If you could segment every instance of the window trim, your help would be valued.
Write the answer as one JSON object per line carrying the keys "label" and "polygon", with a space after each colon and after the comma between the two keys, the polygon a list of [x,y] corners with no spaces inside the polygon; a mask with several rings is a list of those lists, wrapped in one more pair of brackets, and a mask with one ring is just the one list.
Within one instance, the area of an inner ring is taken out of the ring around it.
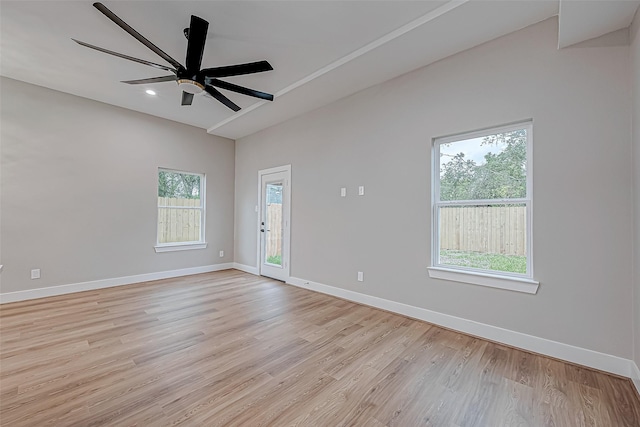
{"label": "window trim", "polygon": [[[533,136],[533,120],[525,120],[505,125],[492,127],[469,132],[433,138],[432,145],[431,205],[432,209],[431,234],[431,264],[428,268],[429,276],[435,278],[536,294],[539,284],[533,277],[533,218],[532,214],[533,208],[533,158],[532,154]],[[439,207],[446,206],[485,205],[487,204],[524,204],[526,211],[526,273],[522,274],[448,265],[439,263],[440,244],[439,221]],[[464,140],[513,131],[525,128],[527,132],[526,151],[526,198],[452,201],[440,201],[440,145]]]}
{"label": "window trim", "polygon": [[207,249],[207,242],[195,243],[190,242],[182,243],[175,243],[159,244],[153,247],[156,253],[170,252],[179,251],[201,249]]}
{"label": "window trim", "polygon": [[539,282],[531,279],[511,276],[498,275],[473,271],[468,271],[439,267],[428,267],[429,276],[433,278],[464,283],[509,290],[532,294],[536,294],[539,286]]}
{"label": "window trim", "polygon": [[[205,239],[206,233],[205,225],[206,223],[206,174],[159,167],[156,173],[156,242],[154,249],[156,253],[190,250],[203,249],[207,248],[207,243]],[[157,180],[159,176],[160,172],[166,172],[191,175],[200,176],[200,197],[201,207],[189,206],[185,207],[173,206],[160,206],[157,204],[158,192]],[[159,242],[158,224],[159,216],[159,208],[193,209],[201,211],[200,238],[196,241],[160,243]]]}

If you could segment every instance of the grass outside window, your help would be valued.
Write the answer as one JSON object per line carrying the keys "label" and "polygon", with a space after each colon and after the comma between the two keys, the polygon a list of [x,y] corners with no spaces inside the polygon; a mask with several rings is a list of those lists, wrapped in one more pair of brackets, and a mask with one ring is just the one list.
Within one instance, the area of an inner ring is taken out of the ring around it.
{"label": "grass outside window", "polygon": [[446,265],[464,267],[477,269],[488,270],[525,274],[526,272],[526,256],[509,255],[486,253],[449,250],[440,250],[440,260],[441,264]]}

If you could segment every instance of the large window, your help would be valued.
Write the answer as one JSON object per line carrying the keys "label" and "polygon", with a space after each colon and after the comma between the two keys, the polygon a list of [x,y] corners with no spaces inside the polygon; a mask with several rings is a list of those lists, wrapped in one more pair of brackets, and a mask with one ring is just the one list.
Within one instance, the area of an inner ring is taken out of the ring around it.
{"label": "large window", "polygon": [[158,169],[158,199],[157,240],[156,251],[190,249],[207,247],[204,241],[204,229],[205,207],[204,191],[205,179],[204,174],[184,172],[164,169]]}
{"label": "large window", "polygon": [[[500,278],[532,283],[531,232],[531,160],[532,128],[531,121],[518,124],[469,133],[435,139],[433,146],[433,222],[432,226],[433,246],[432,270],[466,273],[461,281],[476,282],[467,278],[473,275]],[[456,279],[450,276],[441,278]]]}

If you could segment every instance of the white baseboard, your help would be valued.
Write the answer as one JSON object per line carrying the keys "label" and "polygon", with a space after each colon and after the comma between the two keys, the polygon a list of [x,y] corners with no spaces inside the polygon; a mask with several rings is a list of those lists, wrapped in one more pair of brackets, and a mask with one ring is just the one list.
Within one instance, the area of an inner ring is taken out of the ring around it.
{"label": "white baseboard", "polygon": [[233,263],[220,264],[159,272],[114,278],[64,285],[21,291],[5,293],[0,293],[0,304],[8,303],[66,294],[84,291],[100,289],[149,281],[204,273],[235,268]]}
{"label": "white baseboard", "polygon": [[257,267],[250,266],[234,262],[233,264],[233,268],[241,271],[255,275],[259,275],[259,271]]}
{"label": "white baseboard", "polygon": [[638,393],[640,396],[640,369],[636,363],[632,361],[631,362],[631,377],[632,381],[635,386]]}
{"label": "white baseboard", "polygon": [[[551,357],[567,361],[633,379],[634,367],[638,376],[638,369],[633,361],[619,357],[554,341],[489,325],[429,310],[352,291],[294,277],[290,277],[286,283],[299,287],[315,291],[414,318],[475,336]],[[640,381],[636,381],[636,388]]]}

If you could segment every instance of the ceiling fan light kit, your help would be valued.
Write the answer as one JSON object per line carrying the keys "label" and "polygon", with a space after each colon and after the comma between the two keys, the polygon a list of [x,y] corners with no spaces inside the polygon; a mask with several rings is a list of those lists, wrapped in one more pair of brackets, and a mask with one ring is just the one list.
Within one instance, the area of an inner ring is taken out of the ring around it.
{"label": "ceiling fan light kit", "polygon": [[205,90],[205,86],[196,81],[188,79],[177,79],[178,86],[181,90],[190,94],[198,94]]}
{"label": "ceiling fan light kit", "polygon": [[185,66],[183,66],[127,24],[101,3],[97,2],[92,5],[108,18],[171,65],[173,68],[126,55],[73,39],[76,43],[92,49],[128,60],[171,72],[173,75],[134,80],[122,81],[128,84],[145,84],[175,81],[182,92],[181,105],[191,105],[194,95],[205,92],[235,112],[241,108],[215,88],[216,87],[237,93],[273,102],[273,95],[220,80],[218,78],[258,73],[273,70],[272,66],[266,61],[202,69],[201,66],[209,23],[203,19],[193,15],[191,17],[190,27],[184,29],[184,35],[188,41]]}

